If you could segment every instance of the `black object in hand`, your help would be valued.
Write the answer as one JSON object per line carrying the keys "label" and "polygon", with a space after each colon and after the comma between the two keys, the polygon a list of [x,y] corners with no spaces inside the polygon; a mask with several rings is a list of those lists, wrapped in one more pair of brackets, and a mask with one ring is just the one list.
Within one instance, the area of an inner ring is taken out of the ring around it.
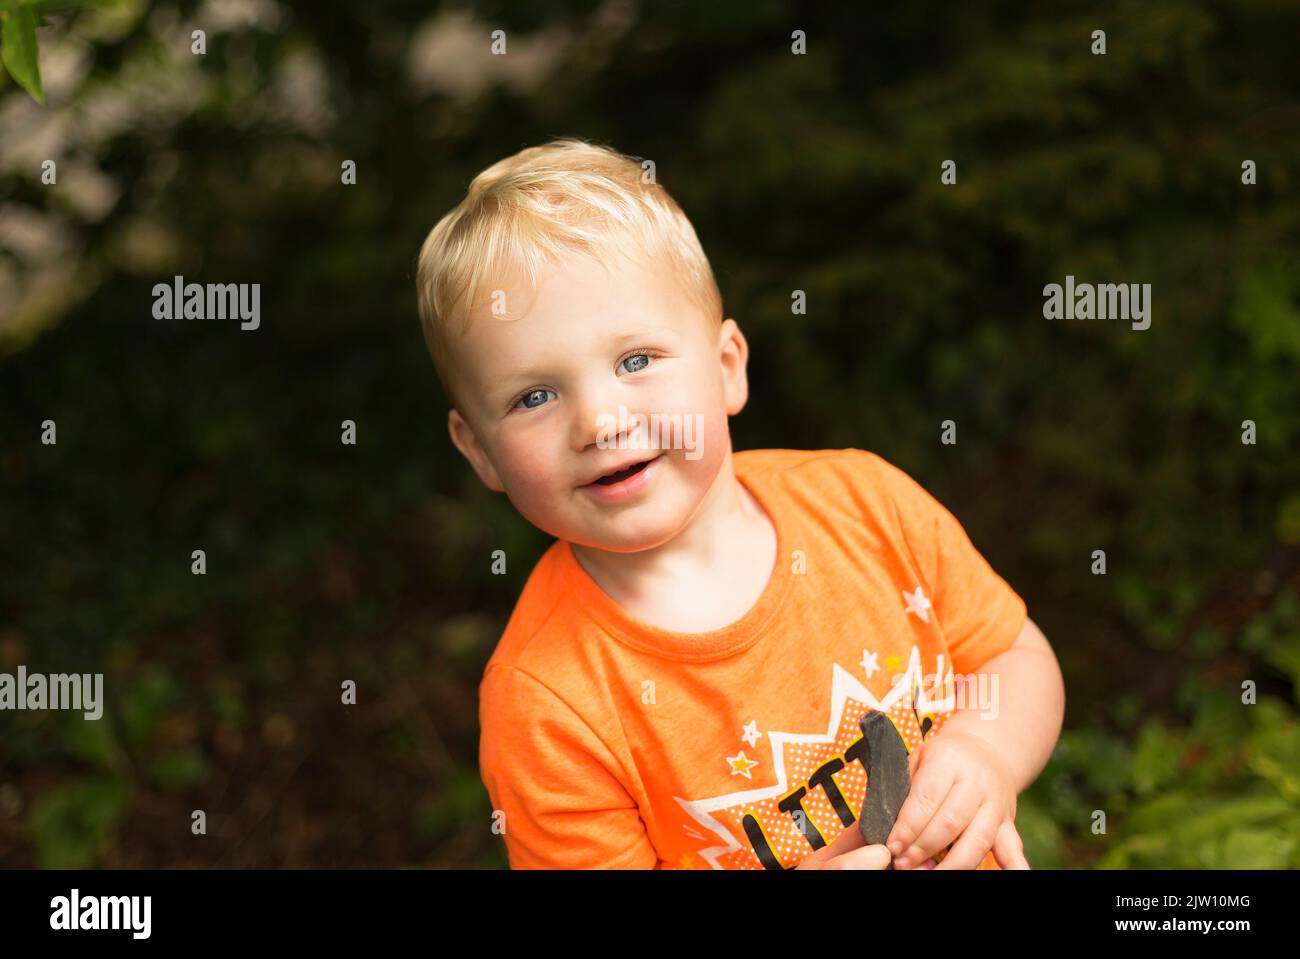
{"label": "black object in hand", "polygon": [[[859,828],[868,846],[885,843],[896,821],[899,812],[910,790],[910,774],[907,748],[893,723],[884,712],[872,711],[863,715],[860,723],[865,739],[868,778],[866,795],[859,820]],[[888,868],[893,869],[892,860]]]}

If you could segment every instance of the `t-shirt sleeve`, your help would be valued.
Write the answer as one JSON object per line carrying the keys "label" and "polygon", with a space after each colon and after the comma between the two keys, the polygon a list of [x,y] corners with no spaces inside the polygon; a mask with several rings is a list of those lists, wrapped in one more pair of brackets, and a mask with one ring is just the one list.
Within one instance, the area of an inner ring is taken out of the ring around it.
{"label": "t-shirt sleeve", "polygon": [[930,612],[941,625],[955,673],[970,673],[1013,645],[1028,616],[1025,602],[979,553],[954,515],[906,473],[875,454],[867,454],[875,459],[882,485],[894,501],[901,527],[910,549],[926,580],[925,592],[932,604]]}
{"label": "t-shirt sleeve", "polygon": [[653,869],[658,861],[635,802],[619,779],[617,760],[588,724],[562,699],[538,679],[514,666],[490,665],[480,685],[480,771],[495,813],[504,813],[504,839],[511,869]]}

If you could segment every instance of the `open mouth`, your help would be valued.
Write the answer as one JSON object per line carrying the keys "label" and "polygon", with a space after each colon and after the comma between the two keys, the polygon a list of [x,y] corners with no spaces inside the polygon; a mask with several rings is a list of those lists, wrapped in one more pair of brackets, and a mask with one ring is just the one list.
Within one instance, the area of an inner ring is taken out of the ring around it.
{"label": "open mouth", "polygon": [[624,469],[601,477],[594,481],[594,485],[612,485],[620,482],[638,473],[648,465],[652,460],[646,460],[628,467]]}

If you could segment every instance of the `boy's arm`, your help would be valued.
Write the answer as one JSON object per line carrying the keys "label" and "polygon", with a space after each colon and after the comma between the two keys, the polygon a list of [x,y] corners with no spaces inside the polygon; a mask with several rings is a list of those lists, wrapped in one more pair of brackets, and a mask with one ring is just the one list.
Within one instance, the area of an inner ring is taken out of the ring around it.
{"label": "boy's arm", "polygon": [[900,811],[887,843],[896,857],[896,868],[909,869],[948,846],[950,850],[936,869],[977,868],[991,849],[1000,868],[1030,868],[1014,823],[1018,795],[1038,775],[1052,750],[1063,720],[1064,692],[1059,668],[1044,635],[1027,617],[1014,643],[962,677],[955,711],[949,715],[938,733],[913,752],[909,763],[913,771],[913,787]]}
{"label": "boy's arm", "polygon": [[495,829],[505,844],[512,869],[655,869],[658,857],[649,840],[637,804],[622,783],[620,764],[608,746],[561,696],[535,677],[511,665],[490,666],[480,686],[480,773],[489,794]]}
{"label": "boy's arm", "polygon": [[[957,701],[962,705],[943,723],[948,732],[960,730],[983,739],[1002,756],[1014,773],[1014,783],[1017,794],[1029,786],[1043,769],[1055,746],[1063,724],[1065,695],[1062,674],[1049,642],[1032,620],[1027,617],[1013,646],[982,663],[974,672],[963,677]],[[979,691],[978,674],[986,674],[983,697]]]}
{"label": "boy's arm", "polygon": [[951,844],[951,850],[936,868],[976,868],[991,848],[1001,868],[1027,867],[1014,821],[1017,796],[1043,768],[1059,734],[1065,709],[1062,676],[1047,640],[1027,616],[1026,604],[978,551],[955,516],[904,472],[871,453],[858,459],[893,503],[899,527],[932,607],[920,622],[941,630],[955,675],[961,677],[961,708],[946,716],[940,731],[911,753],[912,785],[887,844],[900,857],[894,865],[908,869]]}

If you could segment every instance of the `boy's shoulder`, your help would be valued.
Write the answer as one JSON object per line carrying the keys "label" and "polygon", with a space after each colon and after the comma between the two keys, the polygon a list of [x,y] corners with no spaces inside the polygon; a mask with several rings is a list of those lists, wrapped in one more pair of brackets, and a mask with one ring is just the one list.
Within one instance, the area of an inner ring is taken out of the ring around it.
{"label": "boy's shoulder", "polygon": [[564,553],[569,548],[565,542],[556,539],[537,561],[527,579],[486,668],[512,667],[536,674],[542,665],[556,656],[555,643],[577,640],[574,609],[564,601],[569,593]]}
{"label": "boy's shoulder", "polygon": [[892,514],[901,506],[909,506],[923,490],[907,473],[872,451],[857,448],[815,450],[768,449],[740,451],[733,455],[738,479],[785,494],[775,505],[823,514],[833,520],[839,512],[860,518],[865,514],[881,512]]}
{"label": "boy's shoulder", "polygon": [[896,467],[873,451],[850,447],[846,448],[813,450],[777,449],[759,449],[738,451],[733,454],[733,461],[737,474],[779,476],[788,483],[797,483],[806,477],[824,480],[829,477],[844,477],[858,484],[878,478],[883,474],[898,471]]}
{"label": "boy's shoulder", "polygon": [[800,520],[838,533],[852,529],[866,532],[874,545],[914,557],[931,557],[944,541],[957,541],[966,534],[953,514],[910,474],[873,451],[856,448],[809,451],[787,450],[753,450],[735,454],[737,477],[760,491],[770,491],[767,501],[772,508],[798,514]]}

